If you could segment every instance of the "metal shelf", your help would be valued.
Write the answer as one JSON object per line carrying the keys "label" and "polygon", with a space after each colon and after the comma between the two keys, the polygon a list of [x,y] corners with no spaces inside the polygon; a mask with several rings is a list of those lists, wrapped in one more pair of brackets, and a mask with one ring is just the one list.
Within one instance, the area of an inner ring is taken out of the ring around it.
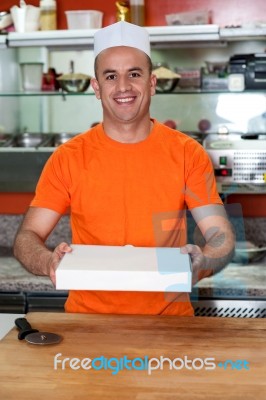
{"label": "metal shelf", "polygon": [[[190,44],[207,46],[213,44],[220,45],[227,41],[242,40],[261,40],[266,39],[266,27],[250,28],[219,28],[219,26],[214,24],[206,25],[163,26],[146,27],[150,37],[151,47],[157,48],[164,47],[184,46]],[[29,32],[23,33],[11,32],[6,35],[0,36],[0,47],[31,47],[44,46],[50,48],[66,47],[85,48],[89,49],[93,47],[93,39],[96,29],[89,29],[87,30],[67,30],[45,31]]]}
{"label": "metal shelf", "polygon": [[221,28],[219,32],[220,38],[223,40],[229,41],[246,40],[266,40],[266,27],[247,28],[243,28],[239,27],[240,28]]}
{"label": "metal shelf", "polygon": [[[206,25],[194,25],[172,26],[150,26],[145,28],[149,31],[151,47],[172,47],[183,44],[193,44],[197,45],[215,44],[219,45],[225,41],[244,40],[262,40],[266,38],[266,27],[242,28],[219,28],[219,26],[214,24]],[[49,48],[58,47],[66,47],[85,48],[89,49],[93,47],[93,39],[96,29],[82,29],[78,30],[65,30],[47,31],[27,32],[23,33],[11,32],[6,35],[0,36],[0,48],[7,47],[33,47],[44,46]]]}
{"label": "metal shelf", "polygon": [[8,43],[8,47],[36,47],[43,46],[47,47],[68,46],[85,46],[88,48],[92,48],[93,44],[93,38],[96,31],[95,29],[90,29],[88,30],[67,30],[45,31],[28,32],[22,33],[13,32],[9,33],[7,39]]}
{"label": "metal shelf", "polygon": [[[89,29],[87,30],[66,30],[46,31],[42,31],[22,33],[13,32],[9,33],[7,37],[8,47],[44,46],[48,47],[67,46],[86,46],[86,48],[93,48],[93,38],[96,31],[95,29]],[[200,41],[219,41],[219,29],[218,25],[194,25],[192,26],[171,26],[149,27],[146,28],[150,36],[151,45],[158,45],[161,43],[166,43]]]}

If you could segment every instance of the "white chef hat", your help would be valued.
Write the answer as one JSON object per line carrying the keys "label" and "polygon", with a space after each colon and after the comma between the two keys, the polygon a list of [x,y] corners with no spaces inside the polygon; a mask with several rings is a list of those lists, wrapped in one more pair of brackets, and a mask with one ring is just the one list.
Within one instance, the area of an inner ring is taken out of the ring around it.
{"label": "white chef hat", "polygon": [[142,27],[123,21],[121,21],[114,24],[108,26],[97,31],[94,36],[94,53],[95,57],[102,51],[106,49],[111,47],[122,46],[126,46],[136,48],[146,53],[150,58],[150,48],[149,35],[146,29]]}

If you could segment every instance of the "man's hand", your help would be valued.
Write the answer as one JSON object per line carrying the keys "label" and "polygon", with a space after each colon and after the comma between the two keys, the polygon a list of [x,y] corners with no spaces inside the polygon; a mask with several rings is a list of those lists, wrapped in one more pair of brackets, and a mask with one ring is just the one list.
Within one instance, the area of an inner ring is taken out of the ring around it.
{"label": "man's hand", "polygon": [[208,271],[204,268],[206,268],[206,259],[200,247],[196,245],[188,244],[180,248],[181,253],[184,254],[190,254],[192,262],[192,285],[195,285],[199,279],[199,274],[200,272],[205,270],[206,274],[206,276],[212,273],[212,271]]}
{"label": "man's hand", "polygon": [[55,287],[56,285],[56,270],[58,266],[60,261],[66,253],[71,253],[72,249],[67,243],[63,242],[57,246],[52,253],[48,263],[48,269],[50,278],[54,285]]}

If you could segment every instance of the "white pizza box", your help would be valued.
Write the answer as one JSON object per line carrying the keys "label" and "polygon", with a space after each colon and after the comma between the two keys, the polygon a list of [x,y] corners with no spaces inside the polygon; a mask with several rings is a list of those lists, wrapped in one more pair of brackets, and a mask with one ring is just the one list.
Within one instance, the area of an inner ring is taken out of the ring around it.
{"label": "white pizza box", "polygon": [[95,290],[118,291],[137,291],[180,292],[190,292],[192,284],[192,277],[190,257],[188,254],[181,254],[180,248],[136,247],[130,245],[120,246],[80,245],[72,244],[72,253],[66,253],[60,262],[56,272],[56,288],[62,290]]}

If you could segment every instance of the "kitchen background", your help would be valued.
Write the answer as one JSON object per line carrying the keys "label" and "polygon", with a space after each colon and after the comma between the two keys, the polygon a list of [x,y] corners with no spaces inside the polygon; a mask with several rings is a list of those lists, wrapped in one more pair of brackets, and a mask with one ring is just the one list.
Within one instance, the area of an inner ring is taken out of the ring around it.
{"label": "kitchen background", "polygon": [[[232,93],[217,91],[203,91],[199,94],[195,89],[191,94],[186,92],[181,95],[167,94],[158,94],[152,99],[151,114],[160,121],[173,120],[181,131],[199,132],[199,122],[207,120],[210,125],[208,132],[216,132],[225,125],[230,132],[266,132],[266,119],[263,114],[266,109],[266,97],[263,91]],[[89,128],[91,124],[101,120],[101,107],[93,95],[67,97],[59,96],[0,96],[0,131],[15,133],[30,132],[62,132],[79,133]],[[196,10],[203,10],[211,12],[211,22],[220,26],[237,26],[254,27],[258,23],[263,23],[263,15],[266,15],[266,2],[258,0],[253,2],[241,1],[241,8],[238,1],[203,0],[195,1],[157,0],[155,7],[153,1],[145,0],[146,26],[157,26],[166,25],[165,14]],[[44,72],[51,66],[59,73],[68,73],[70,69],[70,61],[74,60],[75,72],[93,74],[93,52],[82,48],[73,51],[55,49],[48,51],[46,47],[34,48],[17,48],[0,50],[0,92],[15,92],[21,90],[21,77],[19,64],[23,62],[33,62],[40,61],[44,63]],[[152,59],[154,63],[165,62],[172,69],[199,69],[207,65],[205,61],[226,62],[235,54],[261,53],[265,51],[266,41],[259,40],[240,41],[216,44],[211,43],[182,45],[166,49],[157,49],[152,51]],[[116,21],[115,2],[97,1],[92,0],[86,2],[57,0],[57,19],[58,29],[67,29],[65,10],[84,9],[98,9],[104,12],[103,26]],[[24,212],[32,196],[29,192],[15,196],[3,192],[0,196],[0,212]],[[254,211],[247,196],[237,196],[244,208],[246,215],[261,215],[263,211],[264,195],[255,196],[258,206]],[[2,0],[1,5],[2,9],[8,9],[19,2]],[[31,0],[30,4],[39,6],[39,1]],[[230,201],[235,202],[235,196],[231,197]]]}
{"label": "kitchen background", "polygon": [[[264,0],[255,0],[251,2],[248,0],[184,0],[145,0],[146,20],[146,26],[162,26],[166,24],[165,19],[165,15],[174,13],[178,13],[187,11],[204,10],[210,10],[212,13],[212,22],[221,26],[230,25],[249,24],[254,21],[261,21],[266,13],[266,5]],[[81,10],[92,9],[104,11],[103,26],[108,25],[116,21],[116,12],[115,1],[97,0],[57,0],[58,29],[66,29],[67,26],[64,12],[67,10]],[[14,5],[19,5],[19,1],[9,0],[1,0],[1,8],[5,11]],[[39,6],[39,0],[30,0],[26,3]]]}
{"label": "kitchen background", "polygon": [[[77,133],[85,131],[94,123],[102,120],[101,105],[90,90],[82,95],[61,95],[51,96],[45,93],[27,96],[21,95],[22,85],[20,64],[26,62],[44,62],[44,73],[51,67],[58,73],[70,73],[70,61],[74,61],[75,72],[93,75],[93,52],[90,48],[72,46],[68,48],[29,47],[0,49],[0,132],[16,134],[25,132],[60,133]],[[265,90],[249,90],[241,92],[230,92],[219,87],[212,90],[195,88],[191,90],[180,90],[178,87],[174,93],[164,94],[157,94],[152,98],[151,115],[162,122],[171,120],[176,124],[177,128],[192,135],[199,133],[215,133],[226,128],[231,133],[266,133],[266,97]],[[165,26],[165,14],[199,10],[211,11],[212,23],[221,26],[243,26],[249,29],[259,26],[266,26],[266,4],[264,0],[244,1],[232,0],[145,0],[146,26]],[[185,69],[193,72],[208,68],[206,62],[227,63],[230,57],[236,54],[265,53],[266,47],[266,34],[264,36],[245,40],[210,42],[176,43],[169,48],[152,48],[152,60],[154,64],[166,63],[170,69]],[[7,271],[15,267],[16,275],[20,283],[10,276],[3,290],[25,290],[33,278],[23,275],[24,283],[21,283],[19,264],[15,265],[10,253],[14,236],[33,195],[33,190],[0,190],[0,256],[6,255],[5,265],[2,269],[3,280]],[[225,204],[241,204],[247,239],[259,246],[266,246],[266,223],[265,206],[266,194],[255,191],[251,194],[238,194],[233,189],[231,194],[226,193]],[[103,26],[115,22],[115,1],[105,1],[57,0],[57,19],[58,29],[66,29],[65,10],[99,9],[104,13]],[[70,239],[68,220],[67,216],[62,219],[57,231],[51,237],[48,244],[52,246],[60,240]],[[252,272],[260,284],[260,296],[266,296],[261,289],[266,287],[265,270],[259,269]],[[9,169],[16,168],[13,161],[8,160],[6,170],[0,172],[0,176],[8,177]],[[1,0],[1,9],[6,10],[19,2]],[[39,282],[43,291],[51,290],[50,282],[44,278]],[[28,162],[17,154],[16,162],[18,169]],[[266,151],[265,140],[258,143],[258,149]],[[229,277],[233,282],[238,273],[234,271]],[[39,1],[31,0],[30,4],[39,6]],[[0,159],[4,157],[4,153],[0,153]],[[36,289],[36,280],[32,285]]]}

